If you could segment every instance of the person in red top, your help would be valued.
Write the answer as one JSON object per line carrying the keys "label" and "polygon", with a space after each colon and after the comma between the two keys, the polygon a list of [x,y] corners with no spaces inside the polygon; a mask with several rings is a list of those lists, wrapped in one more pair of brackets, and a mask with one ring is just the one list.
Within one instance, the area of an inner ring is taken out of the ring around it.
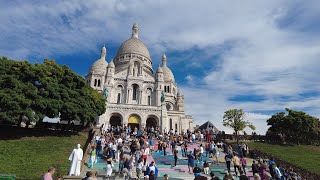
{"label": "person in red top", "polygon": [[206,142],[209,143],[210,143],[210,134],[209,130],[207,131],[206,132]]}

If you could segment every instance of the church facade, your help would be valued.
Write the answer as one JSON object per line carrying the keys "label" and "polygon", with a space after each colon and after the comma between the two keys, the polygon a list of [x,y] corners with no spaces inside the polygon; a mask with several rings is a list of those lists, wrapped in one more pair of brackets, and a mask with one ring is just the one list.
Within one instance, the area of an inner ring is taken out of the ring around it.
{"label": "church facade", "polygon": [[106,108],[106,112],[102,115],[98,117],[97,121],[98,126],[103,124],[106,126],[120,126],[125,125],[138,128],[155,127],[160,127],[161,130],[175,130],[179,131],[193,130],[193,121],[191,116],[184,113],[184,97],[180,92],[175,81],[174,75],[167,65],[167,59],[165,54],[162,55],[162,66],[157,68],[155,74],[152,67],[152,61],[148,49],[139,38],[139,29],[137,23],[132,26],[132,36],[121,45],[112,61],[108,63],[105,58],[107,52],[105,47],[102,48],[100,58],[93,64],[85,78],[91,87],[103,93],[107,97]]}

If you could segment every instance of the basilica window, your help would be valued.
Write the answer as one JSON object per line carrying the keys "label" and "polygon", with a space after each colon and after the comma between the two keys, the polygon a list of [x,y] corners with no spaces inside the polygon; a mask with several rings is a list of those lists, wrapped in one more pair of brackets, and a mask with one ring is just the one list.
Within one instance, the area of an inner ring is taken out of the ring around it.
{"label": "basilica window", "polygon": [[173,121],[170,117],[170,130],[173,129]]}
{"label": "basilica window", "polygon": [[168,102],[168,104],[166,104],[166,108],[168,111],[171,110],[171,106]]}
{"label": "basilica window", "polygon": [[121,94],[119,92],[117,98],[117,103],[120,104],[121,100]]}
{"label": "basilica window", "polygon": [[148,96],[147,97],[147,104],[150,105],[151,105],[151,99],[152,89],[151,88],[147,88],[147,91],[146,92]]}
{"label": "basilica window", "polygon": [[138,92],[138,88],[140,87],[136,84],[134,84],[132,85],[133,93],[132,100],[137,100]]}
{"label": "basilica window", "polygon": [[98,81],[98,87],[100,87],[100,78]]}
{"label": "basilica window", "polygon": [[94,86],[97,86],[97,79],[95,79],[94,82]]}
{"label": "basilica window", "polygon": [[178,124],[175,124],[175,130],[178,130]]}
{"label": "basilica window", "polygon": [[149,94],[148,99],[148,104],[150,107],[151,103],[151,96]]}

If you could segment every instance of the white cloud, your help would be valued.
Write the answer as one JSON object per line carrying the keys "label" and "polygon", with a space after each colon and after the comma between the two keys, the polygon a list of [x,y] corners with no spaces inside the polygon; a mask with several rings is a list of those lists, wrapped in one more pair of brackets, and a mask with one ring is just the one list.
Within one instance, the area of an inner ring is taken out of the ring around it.
{"label": "white cloud", "polygon": [[[194,65],[205,67],[207,72],[204,78],[191,75],[186,71],[186,79],[189,83],[182,87],[185,96],[187,112],[193,115],[197,122],[212,120],[221,129],[223,112],[231,108],[242,108],[249,113],[248,118],[256,124],[259,134],[266,130],[265,121],[270,115],[251,113],[259,111],[275,111],[282,110],[286,107],[301,109],[307,108],[312,115],[319,115],[318,111],[320,107],[319,96],[306,97],[299,95],[304,92],[320,92],[320,76],[317,75],[320,70],[320,36],[299,30],[304,28],[302,22],[311,24],[310,19],[315,20],[319,19],[320,6],[319,1],[300,2],[296,1],[243,1],[239,2],[217,1],[188,1],[184,0],[172,1],[134,1],[120,0],[102,1],[96,0],[79,2],[79,1],[66,1],[31,3],[29,1],[0,3],[0,55],[7,56],[18,59],[24,59],[34,57],[41,59],[58,54],[62,55],[75,53],[80,51],[89,53],[95,51],[98,44],[106,43],[120,43],[131,35],[131,26],[134,22],[138,22],[140,29],[140,37],[149,48],[155,65],[159,64],[162,52],[179,51],[186,51],[196,48],[204,53],[200,55],[206,59],[218,54],[219,58],[215,60],[214,67],[210,66],[210,62],[192,57],[189,67],[191,71]],[[264,96],[265,100],[257,102],[237,102],[227,100],[237,95],[251,95]],[[297,16],[289,17],[296,9],[300,9]],[[201,86],[197,86],[194,82],[201,82]],[[284,96],[289,98],[283,101]],[[289,24],[287,28],[284,24]]]}

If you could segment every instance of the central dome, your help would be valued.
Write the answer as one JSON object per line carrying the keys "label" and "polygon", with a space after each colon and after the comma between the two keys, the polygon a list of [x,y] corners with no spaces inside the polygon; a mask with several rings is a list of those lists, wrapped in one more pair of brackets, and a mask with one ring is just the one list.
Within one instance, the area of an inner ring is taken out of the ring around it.
{"label": "central dome", "polygon": [[116,57],[116,58],[124,54],[133,53],[141,55],[149,59],[151,59],[150,56],[150,54],[147,48],[143,43],[141,40],[136,37],[132,36],[134,37],[132,37],[124,42],[120,47],[117,52]]}

